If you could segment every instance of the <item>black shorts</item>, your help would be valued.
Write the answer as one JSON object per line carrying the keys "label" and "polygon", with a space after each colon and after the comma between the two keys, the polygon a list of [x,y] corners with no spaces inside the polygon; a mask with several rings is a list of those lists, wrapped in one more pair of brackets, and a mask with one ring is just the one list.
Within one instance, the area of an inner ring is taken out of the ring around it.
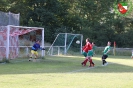
{"label": "black shorts", "polygon": [[104,55],[103,54],[102,59],[106,59],[108,56],[109,55]]}

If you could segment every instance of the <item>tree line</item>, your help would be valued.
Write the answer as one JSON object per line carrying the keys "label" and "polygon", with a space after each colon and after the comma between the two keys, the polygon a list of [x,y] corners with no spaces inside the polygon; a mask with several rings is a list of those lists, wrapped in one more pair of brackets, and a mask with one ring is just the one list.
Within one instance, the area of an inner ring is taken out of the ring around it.
{"label": "tree line", "polygon": [[58,33],[74,33],[83,34],[84,38],[84,42],[85,44],[85,40],[88,36],[90,38],[92,42],[95,42],[97,46],[104,46],[106,45],[107,41],[111,41],[113,46],[113,42],[116,41],[116,46],[119,47],[132,47],[133,43],[133,28],[132,30],[133,24],[133,15],[132,13],[127,16],[121,16],[115,13],[116,12],[111,12],[111,8],[114,8],[114,4],[118,2],[122,2],[127,0],[78,0],[0,0],[0,11],[6,12],[10,11],[14,13],[20,13],[20,25],[23,26],[29,26],[44,27],[45,29],[45,41],[48,42],[52,43]]}

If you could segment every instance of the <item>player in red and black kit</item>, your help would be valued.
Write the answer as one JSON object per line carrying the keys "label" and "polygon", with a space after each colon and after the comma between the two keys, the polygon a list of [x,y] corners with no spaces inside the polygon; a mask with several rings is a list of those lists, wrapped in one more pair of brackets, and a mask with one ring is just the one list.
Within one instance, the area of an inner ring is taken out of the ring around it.
{"label": "player in red and black kit", "polygon": [[93,52],[92,48],[92,44],[89,42],[89,38],[86,39],[86,44],[83,48],[82,51],[83,49],[83,53],[81,53],[85,56],[85,60],[81,63],[83,66],[87,66],[86,65],[89,59],[90,65],[89,67],[94,67],[95,64],[93,63],[92,58]]}

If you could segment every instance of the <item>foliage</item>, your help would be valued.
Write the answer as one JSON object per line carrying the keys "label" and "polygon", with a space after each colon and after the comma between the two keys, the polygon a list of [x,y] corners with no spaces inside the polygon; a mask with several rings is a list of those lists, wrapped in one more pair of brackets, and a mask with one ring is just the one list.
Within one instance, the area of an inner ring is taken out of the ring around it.
{"label": "foliage", "polygon": [[132,16],[132,12],[131,15],[125,17],[121,17],[113,12],[111,12],[111,9],[114,8],[114,4],[118,2],[125,1],[123,0],[107,0],[109,1],[103,0],[54,0],[6,0],[1,0],[0,3],[0,10],[3,11],[10,11],[16,13],[20,13],[21,17],[20,20],[20,24],[26,26],[31,26],[44,27],[45,29],[45,41],[52,43],[58,33],[80,33],[84,35],[84,41],[85,43],[85,38],[89,37],[93,43],[94,42],[95,42],[97,46],[102,46],[106,45],[106,42],[109,41],[113,42],[116,41],[117,47],[132,47],[133,41],[132,29],[133,25],[133,20]]}

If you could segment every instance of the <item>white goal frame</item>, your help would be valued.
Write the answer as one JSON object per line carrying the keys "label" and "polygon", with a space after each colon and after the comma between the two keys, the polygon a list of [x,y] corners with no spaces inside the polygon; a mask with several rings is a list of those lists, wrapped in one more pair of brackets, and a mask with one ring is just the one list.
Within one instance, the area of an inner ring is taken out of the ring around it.
{"label": "white goal frame", "polygon": [[[82,55],[82,49],[83,35],[82,34],[78,34],[68,33],[59,33],[56,37],[54,41],[50,47],[47,53],[47,54],[52,56],[53,55],[49,53],[54,52],[53,51],[53,48],[56,47],[58,48],[58,52],[57,50],[59,56],[60,48],[63,47],[64,49],[64,55],[68,54],[67,53],[67,45],[66,44],[67,40],[67,36],[68,34],[77,36],[81,36],[81,39],[79,40],[80,42],[80,52]],[[53,46],[56,40],[60,34],[64,34],[65,36],[65,38],[64,43],[65,41],[64,46]],[[72,39],[71,44],[73,41]],[[51,49],[51,52],[50,51]]]}
{"label": "white goal frame", "polygon": [[[46,46],[44,44],[44,28],[38,27],[32,27],[18,26],[8,25],[7,28],[7,39],[6,52],[6,59],[9,59],[9,54],[10,50],[9,49],[10,45],[9,47],[10,43],[9,39],[10,35],[10,28],[12,27],[21,28],[28,29],[33,28],[37,30],[41,29],[42,31],[42,38],[41,47],[42,47]],[[42,50],[42,57],[45,56],[45,50]]]}

